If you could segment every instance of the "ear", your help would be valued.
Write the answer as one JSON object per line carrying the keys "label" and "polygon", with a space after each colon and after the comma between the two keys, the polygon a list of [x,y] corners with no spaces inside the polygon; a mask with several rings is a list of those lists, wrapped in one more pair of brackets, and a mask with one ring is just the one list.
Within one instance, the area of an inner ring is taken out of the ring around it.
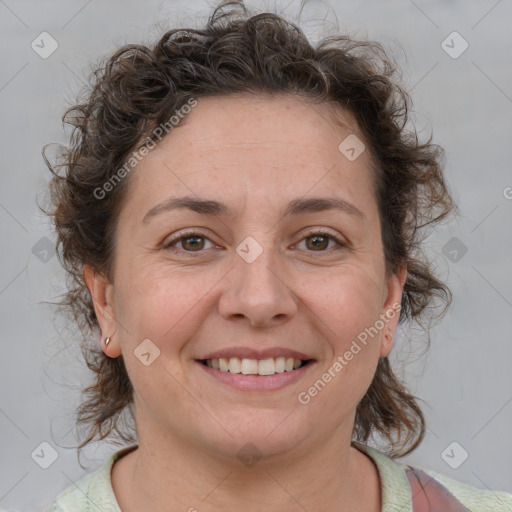
{"label": "ear", "polygon": [[[121,349],[119,341],[114,335],[117,325],[115,313],[114,294],[113,284],[104,276],[96,271],[89,265],[84,265],[83,269],[85,282],[92,298],[96,315],[101,331],[101,349],[110,357],[118,357],[121,353]],[[104,342],[107,337],[112,338],[107,347]]]}
{"label": "ear", "polygon": [[381,343],[380,356],[385,357],[389,355],[394,344],[394,340],[399,319],[403,288],[407,277],[407,269],[404,263],[398,270],[387,278],[387,294],[385,300],[381,317],[385,324]]}

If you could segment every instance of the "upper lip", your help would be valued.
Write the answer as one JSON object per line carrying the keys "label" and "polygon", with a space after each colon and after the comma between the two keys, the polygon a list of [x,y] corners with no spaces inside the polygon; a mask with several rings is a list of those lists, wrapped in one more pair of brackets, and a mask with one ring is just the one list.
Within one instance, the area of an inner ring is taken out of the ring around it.
{"label": "upper lip", "polygon": [[232,357],[237,357],[241,359],[262,359],[282,357],[304,360],[312,360],[313,358],[301,352],[283,347],[278,347],[263,349],[255,349],[247,347],[230,347],[220,350],[212,352],[201,358],[198,360],[207,360],[224,358],[228,359]]}

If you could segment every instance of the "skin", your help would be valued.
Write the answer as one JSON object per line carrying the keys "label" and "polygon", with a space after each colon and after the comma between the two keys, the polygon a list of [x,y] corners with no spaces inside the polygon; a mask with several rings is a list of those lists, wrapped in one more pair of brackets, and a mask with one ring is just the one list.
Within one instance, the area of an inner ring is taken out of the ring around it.
{"label": "skin", "polygon": [[[378,473],[370,458],[350,445],[356,407],[370,385],[379,359],[391,352],[398,314],[305,406],[296,397],[307,389],[343,355],[360,333],[399,303],[407,270],[386,275],[379,219],[368,150],[351,162],[337,148],[350,133],[363,139],[352,116],[339,111],[344,126],[334,122],[331,110],[291,95],[202,98],[183,122],[140,162],[133,172],[117,225],[115,258],[111,281],[86,265],[84,272],[104,338],[115,333],[105,352],[109,357],[123,356],[134,389],[139,448],[117,461],[112,470],[113,489],[123,512],[139,510],[257,511],[354,510],[378,512],[382,506]],[[291,348],[309,354],[316,362],[299,381],[275,391],[239,391],[213,379],[195,361],[210,352],[233,346]],[[147,212],[168,198],[186,195],[226,202],[234,216],[211,216],[183,209],[162,212],[143,221]],[[281,213],[290,200],[313,197],[339,197],[361,210],[362,217],[334,209],[285,217]],[[262,254],[249,264],[236,253],[237,246],[250,235],[264,248]],[[144,339],[149,339],[160,349],[160,356],[146,367],[133,353]],[[189,237],[167,249],[163,245],[187,228],[196,228],[202,235],[200,252],[192,250]],[[261,459],[249,468],[235,454],[250,441],[261,453]],[[315,234],[326,230],[343,243],[342,247],[332,238],[318,249],[311,241]]]}

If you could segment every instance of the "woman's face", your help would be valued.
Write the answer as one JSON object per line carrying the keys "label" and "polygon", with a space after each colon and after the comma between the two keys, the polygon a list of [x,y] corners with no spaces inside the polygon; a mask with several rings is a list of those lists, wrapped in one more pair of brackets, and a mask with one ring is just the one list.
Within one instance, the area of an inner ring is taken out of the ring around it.
{"label": "woman's face", "polygon": [[[134,389],[139,443],[156,439],[185,444],[222,456],[234,455],[250,442],[264,455],[312,449],[335,434],[350,440],[356,406],[371,383],[379,357],[387,355],[391,348],[405,274],[386,276],[378,212],[369,157],[353,134],[362,139],[351,116],[344,114],[344,128],[333,123],[325,107],[315,107],[294,96],[274,97],[202,98],[183,122],[142,159],[133,173],[117,224],[115,257],[112,284],[87,270],[87,282],[93,293],[103,336],[115,333],[106,351],[112,358],[122,353]],[[303,366],[291,371],[289,358],[308,362]]]}

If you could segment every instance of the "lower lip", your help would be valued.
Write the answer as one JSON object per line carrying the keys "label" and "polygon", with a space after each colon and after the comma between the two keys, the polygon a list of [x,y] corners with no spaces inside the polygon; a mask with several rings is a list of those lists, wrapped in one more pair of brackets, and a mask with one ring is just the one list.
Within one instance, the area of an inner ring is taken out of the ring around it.
{"label": "lower lip", "polygon": [[314,364],[312,361],[297,369],[289,372],[277,373],[268,376],[250,375],[220,371],[207,366],[197,360],[197,364],[210,376],[220,382],[228,385],[236,389],[244,391],[273,391],[278,390],[296,382],[304,376]]}

